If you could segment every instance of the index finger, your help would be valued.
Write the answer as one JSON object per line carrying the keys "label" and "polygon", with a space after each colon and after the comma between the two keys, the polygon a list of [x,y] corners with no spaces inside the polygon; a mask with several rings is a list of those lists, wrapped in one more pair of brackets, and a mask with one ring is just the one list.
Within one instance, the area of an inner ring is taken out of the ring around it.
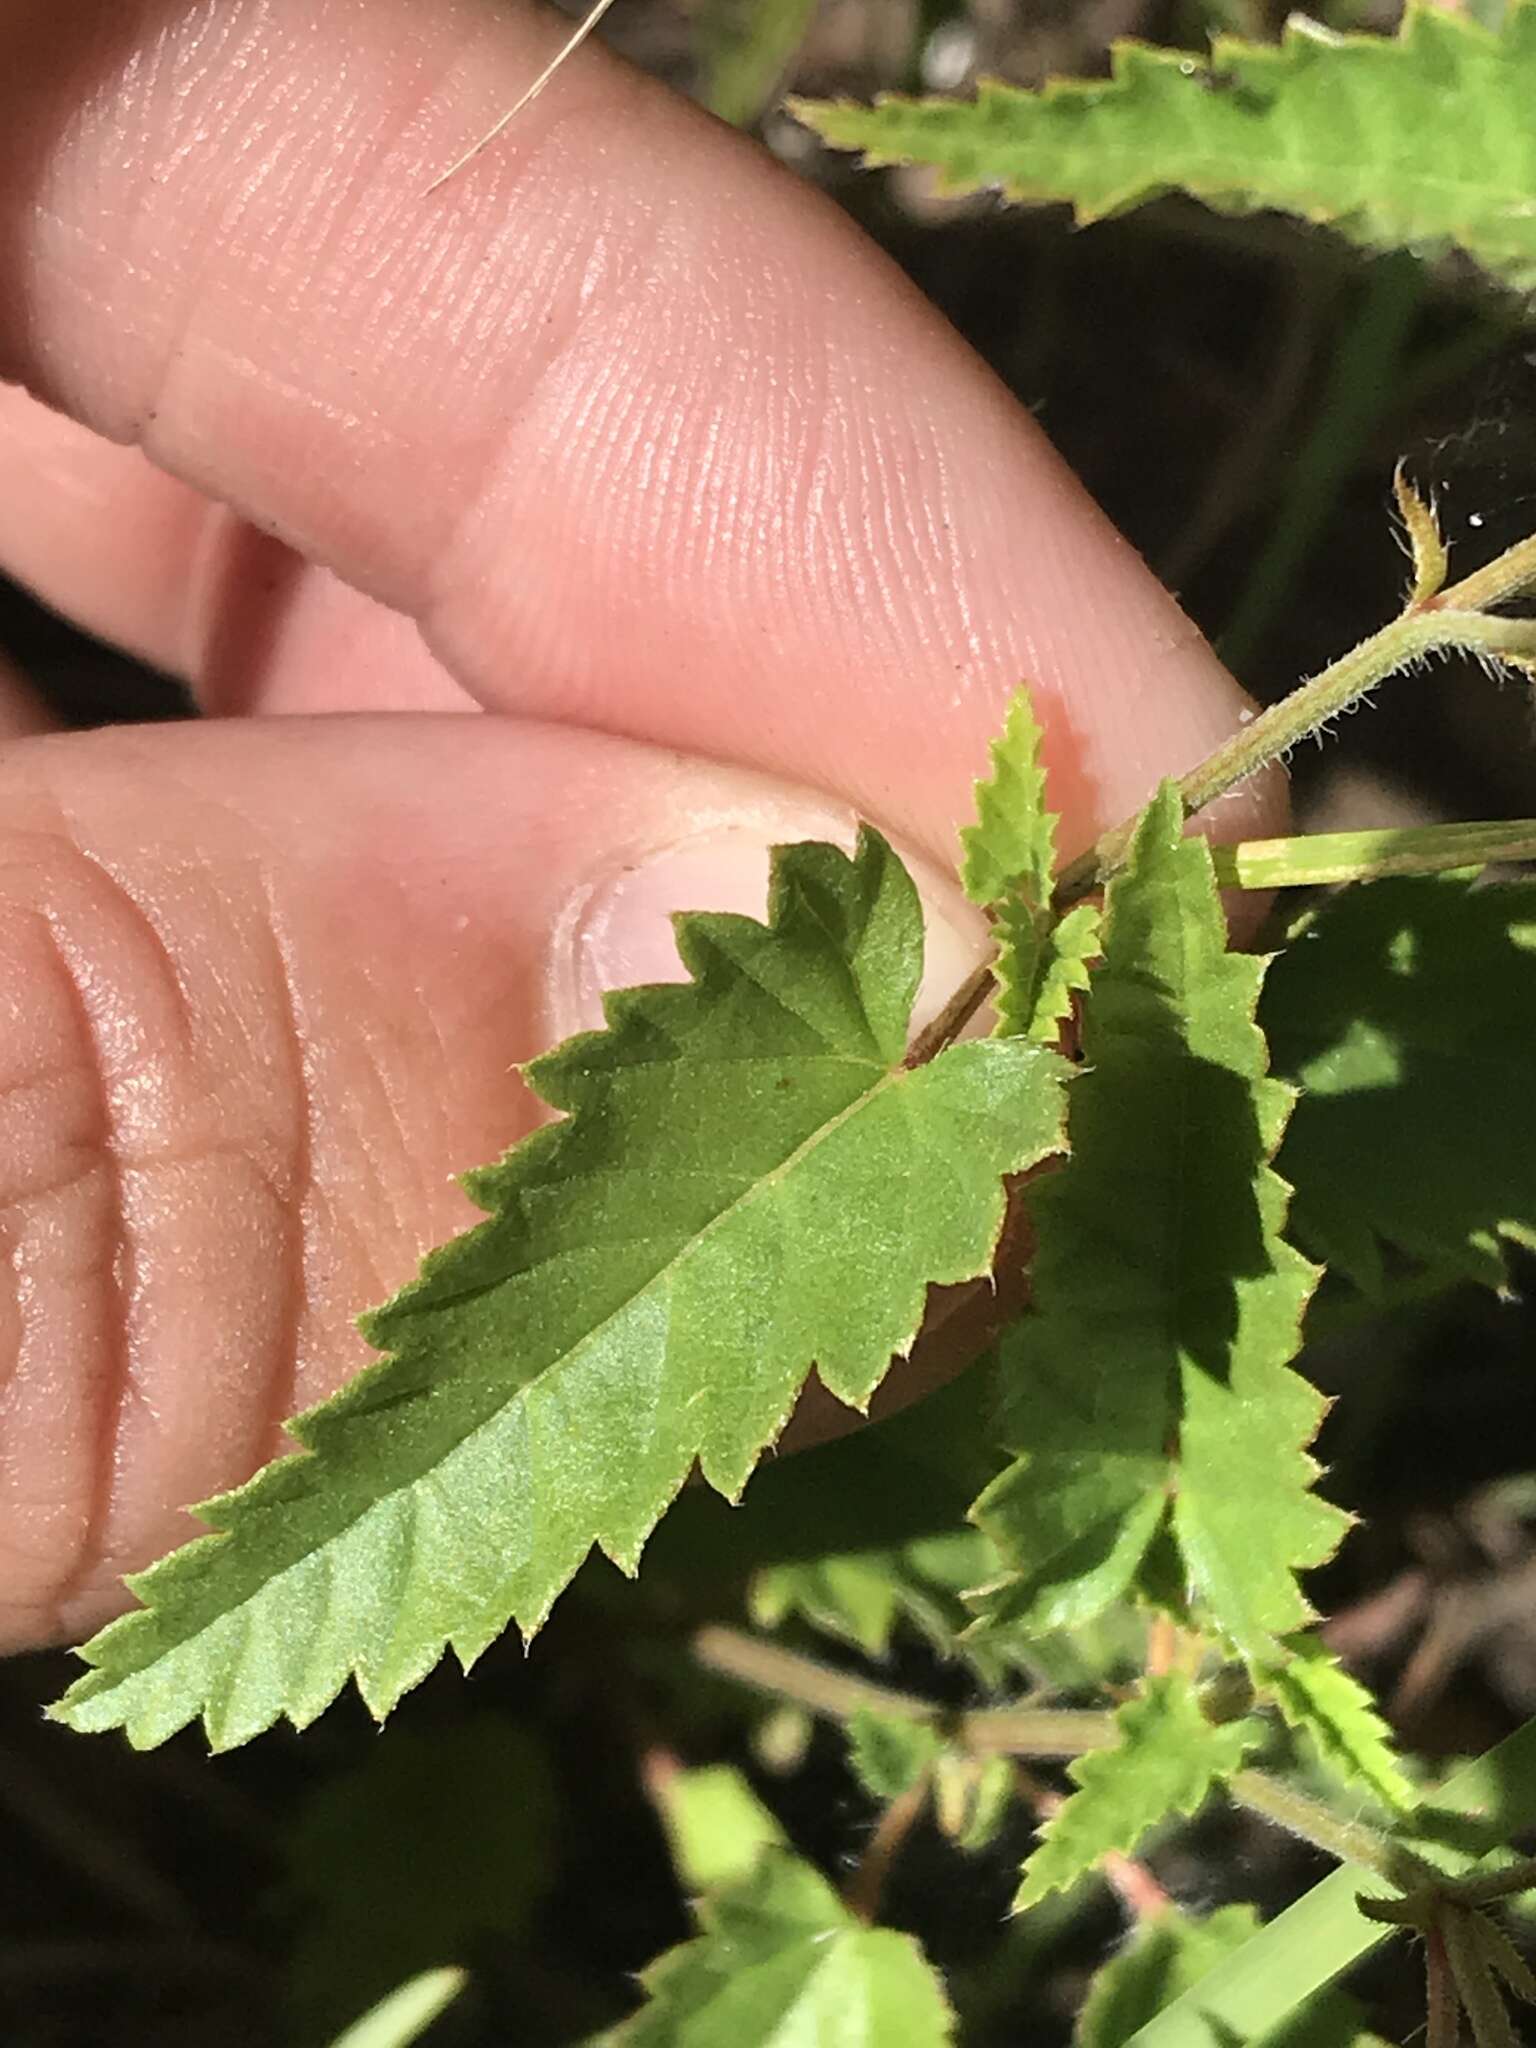
{"label": "index finger", "polygon": [[70,9],[19,0],[0,28],[0,358],[44,396],[198,486],[419,623],[431,648],[483,703],[669,742],[828,788],[944,855],[1004,701],[1021,678],[1035,686],[1069,842],[1078,842],[1225,735],[1241,701],[1203,643],[1065,472],[1032,422],[883,256],[758,150],[591,45],[457,181],[428,188],[550,56],[566,24],[533,6],[402,0],[78,0]]}

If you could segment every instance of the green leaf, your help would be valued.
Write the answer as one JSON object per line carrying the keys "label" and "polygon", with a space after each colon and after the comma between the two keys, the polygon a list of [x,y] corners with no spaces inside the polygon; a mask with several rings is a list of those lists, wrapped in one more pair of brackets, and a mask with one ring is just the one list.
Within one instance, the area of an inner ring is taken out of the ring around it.
{"label": "green leaf", "polygon": [[953,1046],[922,1067],[904,1065],[910,1009],[922,963],[921,915],[911,879],[879,835],[866,831],[852,860],[827,845],[783,849],[775,860],[768,925],[735,915],[678,919],[678,945],[693,981],[608,997],[608,1025],[532,1063],[531,1082],[563,1117],[465,1184],[490,1219],[426,1259],[419,1278],[363,1325],[388,1358],[291,1427],[304,1449],[198,1511],[215,1530],[131,1582],[146,1607],[103,1632],[83,1654],[93,1666],[53,1712],[80,1730],[124,1726],[135,1745],[155,1744],[201,1713],[215,1748],[243,1742],[282,1715],[307,1725],[351,1676],[380,1716],[452,1646],[467,1667],[513,1618],[530,1634],[594,1544],[630,1573],[652,1528],[693,1467],[733,1499],[785,1420],[813,1362],[835,1396],[860,1409],[920,1325],[927,1289],[985,1273],[1004,1218],[1003,1180],[1057,1146],[1061,1065],[1046,1051],[1003,1038]]}
{"label": "green leaf", "polygon": [[1281,1660],[1279,1641],[1310,1618],[1293,1573],[1330,1555],[1347,1519],[1309,1492],[1317,1468],[1305,1451],[1322,1415],[1322,1398],[1288,1368],[1316,1272],[1281,1237],[1288,1191],[1269,1165],[1291,1106],[1292,1091],[1267,1075],[1266,1046],[1253,1017],[1264,963],[1226,952],[1226,930],[1205,841],[1184,837],[1177,793],[1168,785],[1140,823],[1125,869],[1108,885],[1103,954],[1083,1016],[1085,1069],[1070,1089],[1070,1160],[1034,1189],[1034,1310],[1002,1339],[1003,1436],[1018,1458],[981,1496],[973,1512],[1011,1569],[985,1596],[982,1626],[1042,1631],[1079,1625],[1137,1588],[1148,1555],[1173,1532],[1193,1594],[1248,1656]]}
{"label": "green leaf", "polygon": [[1263,1725],[1252,1718],[1215,1725],[1205,1719],[1189,1681],[1177,1673],[1149,1679],[1141,1693],[1116,1712],[1120,1741],[1075,1760],[1067,1770],[1077,1788],[1041,1831],[1039,1845],[1027,1861],[1015,1908],[1022,1911],[1053,1892],[1067,1888],[1111,1852],[1129,1853],[1145,1833],[1170,1816],[1194,1814],[1215,1784],[1239,1770],[1246,1754],[1263,1740]]}
{"label": "green leaf", "polygon": [[749,1881],[702,1903],[700,1937],[663,1957],[643,1974],[650,2003],[604,2039],[608,2048],[816,2048],[939,2048],[953,2039],[951,2014],[938,1980],[910,1937],[859,1923],[815,1869],[789,1854],[766,1851]]}
{"label": "green leaf", "polygon": [[977,823],[962,830],[962,885],[972,901],[993,913],[998,950],[996,963],[998,1032],[1053,1044],[1071,1011],[1071,995],[1088,987],[1087,963],[1098,951],[1099,917],[1096,906],[1078,905],[1057,922],[1052,907],[1057,817],[1046,808],[1040,732],[1026,691],[1013,698],[1002,737],[991,744],[992,776],[975,784]]}
{"label": "green leaf", "polygon": [[976,1852],[990,1847],[1012,1812],[1018,1797],[1018,1781],[1013,1760],[1005,1755],[975,1757],[946,1748],[936,1765],[933,1800],[935,1817],[943,1833],[963,1852]]}
{"label": "green leaf", "polygon": [[926,1722],[897,1719],[860,1708],[848,1720],[849,1762],[864,1788],[875,1798],[889,1802],[911,1789],[932,1770],[944,1746],[938,1732]]}
{"label": "green leaf", "polygon": [[[1368,1869],[1348,1864],[1312,1888],[1193,1988],[1139,2028],[1134,2048],[1222,2048],[1288,2038],[1279,2031],[1315,1993],[1393,1935],[1393,1930],[1359,1911],[1359,1898],[1397,1896],[1389,1882]],[[1452,1878],[1476,1871],[1483,1857],[1536,1823],[1536,1724],[1533,1720],[1482,1757],[1460,1769],[1400,1827],[1396,1836],[1418,1857]],[[1311,2048],[1311,2036],[1298,2030],[1294,2048]]]}
{"label": "green leaf", "polygon": [[478,1936],[516,1937],[556,1873],[556,1808],[549,1769],[541,1747],[522,1727],[483,1712],[440,1728],[402,1727],[371,1749],[358,1769],[326,1778],[300,1811],[286,1846],[290,1872],[285,1892],[298,1928],[289,1968],[288,1997],[298,2036],[316,2039],[417,1971],[467,1961]]}
{"label": "green leaf", "polygon": [[977,821],[960,832],[963,855],[961,882],[967,896],[981,908],[997,908],[1019,894],[1040,909],[1048,905],[1054,878],[1056,817],[1045,807],[1045,772],[1041,757],[1041,735],[1027,691],[1019,691],[1011,701],[1002,736],[989,745],[993,774],[974,785]]}
{"label": "green leaf", "polygon": [[463,1970],[447,1968],[425,1973],[400,1986],[336,2038],[331,2048],[410,2048],[460,1994],[467,1979]]}
{"label": "green leaf", "polygon": [[[1001,1029],[1016,1024],[1033,1043],[1054,1044],[1071,1014],[1073,994],[1085,992],[1090,988],[1089,963],[1102,951],[1101,914],[1096,904],[1084,903],[1072,907],[1046,932],[1040,945],[1033,986],[1026,1012],[1016,981],[1003,981],[998,1006]],[[1003,956],[1000,956],[999,975],[1003,975]]]}
{"label": "green leaf", "polygon": [[1388,1729],[1369,1690],[1346,1671],[1315,1636],[1301,1636],[1288,1643],[1289,1658],[1282,1666],[1254,1673],[1258,1682],[1269,1690],[1287,1723],[1309,1738],[1324,1763],[1346,1779],[1366,1788],[1378,1801],[1401,1812],[1411,1808],[1417,1795],[1398,1762]]}
{"label": "green leaf", "polygon": [[995,1579],[1002,1567],[996,1550],[980,1529],[963,1528],[912,1539],[906,1543],[775,1565],[755,1574],[749,1589],[749,1612],[759,1627],[777,1628],[794,1616],[875,1658],[889,1654],[899,1625],[909,1626],[941,1656],[966,1662],[986,1684],[1000,1684],[1021,1667],[1024,1646],[1009,1642],[1001,1631],[986,1639],[967,1634],[973,1617],[963,1595],[971,1588]]}
{"label": "green leaf", "polygon": [[713,1892],[749,1879],[765,1847],[787,1847],[781,1828],[738,1770],[723,1765],[675,1771],[661,1778],[655,1792],[680,1880],[688,1891]]}
{"label": "green leaf", "polygon": [[1300,1242],[1373,1296],[1389,1291],[1388,1249],[1497,1287],[1504,1279],[1503,1240],[1536,1243],[1536,1095],[1530,1086],[1530,1047],[1536,1040],[1536,882],[1480,886],[1463,876],[1382,881],[1347,890],[1307,920],[1272,970],[1261,1010],[1279,1070],[1300,1084],[1303,1094],[1279,1161],[1296,1190],[1292,1222]]}
{"label": "green leaf", "polygon": [[[1259,1932],[1259,1916],[1250,1905],[1225,1906],[1198,1920],[1172,1908],[1136,1925],[1128,1944],[1097,1973],[1074,2038],[1075,2048],[1125,2048],[1137,2031],[1176,1999],[1193,1990],[1219,1964]],[[1346,1994],[1332,1990],[1308,2002],[1305,2010],[1263,2037],[1263,2048],[1386,2048],[1379,2038],[1365,2031],[1360,2005]]]}
{"label": "green leaf", "polygon": [[699,61],[701,98],[710,111],[735,126],[749,126],[761,118],[779,88],[809,28],[818,0],[703,0],[694,12],[693,27]]}
{"label": "green leaf", "polygon": [[1197,1920],[1174,1908],[1137,1924],[1127,1945],[1097,1972],[1074,2037],[1075,2048],[1124,2048],[1137,2029],[1204,1977],[1214,1965],[1243,1945],[1258,1930],[1258,1915],[1251,1906],[1229,1905]]}
{"label": "green leaf", "polygon": [[997,185],[1011,200],[1071,203],[1081,223],[1124,212],[1173,189],[1233,215],[1270,207],[1333,228],[1361,245],[1431,252],[1451,243],[1518,291],[1536,287],[1536,151],[1532,151],[1529,109],[1536,100],[1536,7],[1514,4],[1499,35],[1444,9],[1410,4],[1397,37],[1342,35],[1293,14],[1277,46],[1217,36],[1209,58],[1125,41],[1115,46],[1109,81],[1051,81],[1037,93],[986,80],[972,103],[883,97],[874,105],[794,101],[790,108],[832,146],[860,152],[867,165],[916,163],[934,167],[951,193]]}

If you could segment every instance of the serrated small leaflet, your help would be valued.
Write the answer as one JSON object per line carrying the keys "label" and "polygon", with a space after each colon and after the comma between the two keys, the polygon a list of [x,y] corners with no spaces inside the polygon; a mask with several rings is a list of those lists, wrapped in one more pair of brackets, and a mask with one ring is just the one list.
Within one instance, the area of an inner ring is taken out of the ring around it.
{"label": "serrated small leaflet", "polygon": [[1284,1658],[1278,1641],[1310,1618],[1294,1573],[1329,1556],[1347,1520],[1309,1491],[1317,1469],[1305,1451],[1323,1413],[1321,1397],[1288,1367],[1316,1272],[1281,1237],[1288,1191],[1269,1165],[1291,1107],[1292,1091],[1268,1076],[1265,1044],[1254,1018],[1264,963],[1231,953],[1206,843],[1184,836],[1178,794],[1169,784],[1149,808],[1107,896],[1102,960],[1083,1012],[1085,1068],[1070,1090],[1069,1162],[1032,1191],[1034,1309],[1002,1338],[1003,1440],[1019,1454],[973,1509],[1011,1571],[981,1597],[981,1626],[1044,1631],[1080,1624],[1135,1589],[1149,1549],[1171,1528],[1195,1602],[1250,1657]]}
{"label": "serrated small leaflet", "polygon": [[533,1062],[530,1081],[562,1117],[465,1184],[489,1219],[427,1258],[418,1279],[363,1324],[385,1359],[291,1428],[304,1449],[197,1511],[215,1529],[131,1582],[145,1606],[103,1632],[83,1653],[92,1667],[53,1712],[80,1730],[123,1726],[137,1745],[155,1744],[200,1714],[218,1748],[246,1740],[281,1716],[306,1725],[351,1677],[380,1716],[451,1647],[467,1666],[512,1620],[531,1633],[594,1545],[627,1570],[695,1463],[718,1491],[734,1498],[784,1422],[813,1363],[835,1396],[860,1408],[920,1326],[927,1289],[986,1273],[1004,1217],[1004,1181],[1059,1146],[1061,1063],[1015,1039],[955,1044],[924,1065],[906,1065],[910,1011],[921,968],[922,918],[911,878],[880,836],[865,831],[854,858],[812,843],[776,855],[767,924],[733,915],[679,918],[678,947],[692,980],[608,997],[608,1025]]}
{"label": "serrated small leaflet", "polygon": [[1088,986],[1088,963],[1098,951],[1099,917],[1096,905],[1079,904],[1058,920],[1051,906],[1057,817],[1047,809],[1040,733],[1027,692],[1020,691],[1011,704],[1003,735],[991,746],[992,774],[975,785],[977,823],[962,830],[962,884],[971,900],[992,914],[998,949],[995,965],[997,1032],[1053,1045],[1071,1012],[1072,996]]}
{"label": "serrated small leaflet", "polygon": [[1363,1787],[1390,1809],[1402,1812],[1414,1806],[1416,1795],[1397,1758],[1388,1729],[1368,1689],[1350,1675],[1315,1636],[1301,1636],[1288,1643],[1288,1660],[1271,1671],[1255,1670],[1255,1680],[1270,1691],[1285,1721],[1309,1740],[1324,1763],[1341,1777]]}
{"label": "serrated small leaflet", "polygon": [[1113,1747],[1092,1751],[1067,1767],[1075,1789],[1041,1832],[1039,1844],[1026,1863],[1015,1909],[1024,1910],[1055,1891],[1067,1888],[1111,1852],[1129,1853],[1149,1830],[1169,1816],[1194,1814],[1215,1784],[1237,1772],[1247,1754],[1263,1740],[1263,1725],[1252,1718],[1215,1725],[1206,1719],[1189,1680],[1177,1673],[1153,1678],[1115,1716],[1119,1738]]}

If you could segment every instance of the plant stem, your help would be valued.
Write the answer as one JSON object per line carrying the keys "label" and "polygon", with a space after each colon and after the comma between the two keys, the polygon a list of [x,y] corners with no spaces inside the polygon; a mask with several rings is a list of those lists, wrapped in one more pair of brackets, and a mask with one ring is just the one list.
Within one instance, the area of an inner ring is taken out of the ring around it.
{"label": "plant stem", "polygon": [[1226,1785],[1233,1800],[1341,1862],[1360,1864],[1393,1882],[1416,1879],[1430,1873],[1414,1859],[1405,1859],[1402,1851],[1383,1835],[1361,1823],[1344,1819],[1331,1809],[1264,1771],[1250,1769],[1237,1772]]}
{"label": "plant stem", "polygon": [[[1355,705],[1388,676],[1430,654],[1466,649],[1487,658],[1526,660],[1536,654],[1536,621],[1490,616],[1463,606],[1469,590],[1483,601],[1513,595],[1536,578],[1536,537],[1530,538],[1437,599],[1407,611],[1241,729],[1177,783],[1185,815],[1189,817],[1288,752]],[[1124,861],[1137,823],[1131,819],[1109,831],[1061,873],[1055,893],[1060,907],[1091,891]]]}
{"label": "plant stem", "polygon": [[845,1888],[842,1899],[850,1911],[868,1926],[877,1920],[887,1877],[912,1827],[928,1801],[929,1783],[926,1773],[886,1806],[864,1853]]}
{"label": "plant stem", "polygon": [[1008,1754],[1047,1758],[1073,1757],[1111,1744],[1117,1736],[1111,1714],[1085,1710],[1008,1707],[953,1714],[933,1701],[870,1682],[751,1635],[719,1625],[709,1625],[697,1632],[692,1647],[696,1660],[712,1671],[791,1701],[824,1718],[845,1722],[860,1710],[936,1726],[956,1748],[977,1755]]}

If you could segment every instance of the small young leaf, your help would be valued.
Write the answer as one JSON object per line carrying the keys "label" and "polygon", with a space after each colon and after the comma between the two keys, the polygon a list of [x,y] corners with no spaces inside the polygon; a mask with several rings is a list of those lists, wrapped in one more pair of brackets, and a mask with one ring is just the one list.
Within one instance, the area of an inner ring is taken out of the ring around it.
{"label": "small young leaf", "polygon": [[944,1745],[936,1729],[921,1721],[900,1720],[859,1708],[850,1718],[847,1725],[850,1764],[865,1789],[882,1802],[895,1799],[916,1785],[934,1767]]}
{"label": "small young leaf", "polygon": [[941,1754],[934,1772],[934,1814],[943,1832],[961,1851],[974,1852],[987,1848],[997,1836],[1014,1807],[1019,1793],[1013,1760],[1004,1755],[974,1757],[948,1749]]}
{"label": "small young leaf", "polygon": [[1002,736],[990,745],[993,774],[974,785],[977,823],[962,829],[962,885],[970,900],[983,908],[995,909],[1017,895],[1041,909],[1049,903],[1054,875],[1056,818],[1045,806],[1045,771],[1040,757],[1041,735],[1027,692],[1021,691],[1012,699]]}
{"label": "small young leaf", "polygon": [[867,831],[853,859],[821,844],[780,850],[766,925],[738,915],[678,919],[678,944],[693,981],[608,997],[608,1025],[534,1062],[529,1076],[546,1101],[567,1114],[465,1184],[490,1219],[426,1259],[419,1278],[363,1325],[387,1358],[292,1427],[304,1449],[197,1511],[215,1529],[131,1582],[146,1606],[105,1630],[83,1653],[92,1667],[53,1712],[80,1730],[124,1726],[135,1745],[158,1743],[200,1713],[216,1748],[245,1741],[282,1715],[305,1726],[352,1676],[380,1716],[452,1646],[467,1667],[513,1618],[530,1634],[594,1544],[627,1571],[696,1461],[710,1484],[733,1498],[781,1428],[813,1363],[835,1396],[860,1408],[919,1327],[927,1289],[985,1273],[1004,1219],[1004,1181],[1058,1146],[1061,1062],[1043,1050],[1006,1038],[955,1045],[920,1067],[903,1063],[923,940],[916,890],[890,847]]}
{"label": "small young leaf", "polygon": [[1286,1722],[1309,1738],[1324,1762],[1344,1777],[1363,1786],[1387,1806],[1403,1812],[1413,1806],[1417,1795],[1396,1758],[1389,1732],[1368,1689],[1347,1672],[1315,1636],[1300,1636],[1290,1640],[1288,1661],[1272,1670],[1256,1670],[1256,1681],[1270,1691]]}
{"label": "small young leaf", "polygon": [[738,1770],[722,1765],[675,1771],[661,1782],[654,1793],[666,1829],[673,1860],[681,1883],[690,1892],[713,1892],[748,1880],[765,1847],[787,1847],[782,1830]]}
{"label": "small young leaf", "polygon": [[650,2002],[603,2039],[603,2048],[805,2048],[836,2042],[838,2048],[942,2048],[953,2039],[953,2018],[938,1980],[911,1937],[859,1923],[811,1865],[772,1848],[763,1853],[750,1880],[702,1902],[700,1937],[660,1958],[642,1976]]}
{"label": "small young leaf", "polygon": [[1536,163],[1527,147],[1529,106],[1536,100],[1536,6],[1515,0],[1497,36],[1450,10],[1410,4],[1396,38],[1338,33],[1292,14],[1278,46],[1217,36],[1209,58],[1128,41],[1116,45],[1108,81],[1051,80],[1040,93],[985,80],[973,103],[882,97],[874,106],[792,101],[791,110],[835,148],[858,151],[867,165],[918,163],[934,167],[951,193],[997,185],[1009,198],[1035,203],[1071,201],[1081,223],[1118,214],[1171,190],[1182,190],[1227,214],[1274,208],[1334,229],[1365,246],[1429,251],[1450,242],[1519,291],[1536,287]]}
{"label": "small young leaf", "polygon": [[1095,905],[1078,905],[1058,922],[1051,908],[1057,818],[1046,808],[1040,732],[1027,693],[1021,691],[1013,700],[1002,737],[991,746],[993,775],[975,785],[977,823],[962,830],[962,884],[972,901],[994,913],[998,952],[996,964],[998,1032],[1053,1044],[1070,1013],[1072,994],[1088,986],[1087,963],[1098,951],[1099,916]]}
{"label": "small young leaf", "polygon": [[1189,1681],[1179,1674],[1149,1679],[1143,1691],[1116,1713],[1120,1739],[1113,1748],[1094,1751],[1070,1764],[1068,1772],[1077,1788],[1041,1831],[1039,1844],[1026,1863],[1015,1907],[1022,1911],[1054,1891],[1067,1888],[1110,1851],[1129,1853],[1144,1834],[1169,1816],[1194,1814],[1215,1784],[1240,1769],[1245,1755],[1263,1740],[1263,1725],[1252,1718],[1215,1725],[1206,1720]]}
{"label": "small young leaf", "polygon": [[1281,1237],[1288,1191],[1270,1167],[1293,1092],[1267,1075],[1266,1047],[1253,1017],[1264,964],[1230,953],[1206,843],[1183,835],[1178,795],[1168,786],[1150,808],[1107,895],[1103,956],[1083,1015],[1086,1068],[1070,1089],[1070,1160],[1034,1190],[1034,1310],[1002,1339],[1003,1437],[1019,1456],[977,1501],[974,1514],[1011,1567],[1011,1578],[987,1590],[982,1625],[1044,1630],[1079,1624],[1134,1590],[1153,1541],[1171,1527],[1194,1595],[1248,1655],[1280,1660],[1278,1641],[1309,1619],[1293,1573],[1329,1556],[1347,1519],[1309,1492],[1316,1468],[1305,1451],[1323,1412],[1321,1398],[1288,1368],[1316,1272]]}
{"label": "small young leaf", "polygon": [[1278,1163],[1296,1190],[1291,1225],[1301,1244],[1374,1296],[1388,1287],[1387,1246],[1431,1266],[1498,1286],[1504,1279],[1503,1239],[1536,1244],[1536,1093],[1530,1085],[1530,1048],[1536,1040],[1536,883],[1480,886],[1462,876],[1378,881],[1348,889],[1310,918],[1271,969],[1261,1011],[1279,1070],[1303,1090]]}

